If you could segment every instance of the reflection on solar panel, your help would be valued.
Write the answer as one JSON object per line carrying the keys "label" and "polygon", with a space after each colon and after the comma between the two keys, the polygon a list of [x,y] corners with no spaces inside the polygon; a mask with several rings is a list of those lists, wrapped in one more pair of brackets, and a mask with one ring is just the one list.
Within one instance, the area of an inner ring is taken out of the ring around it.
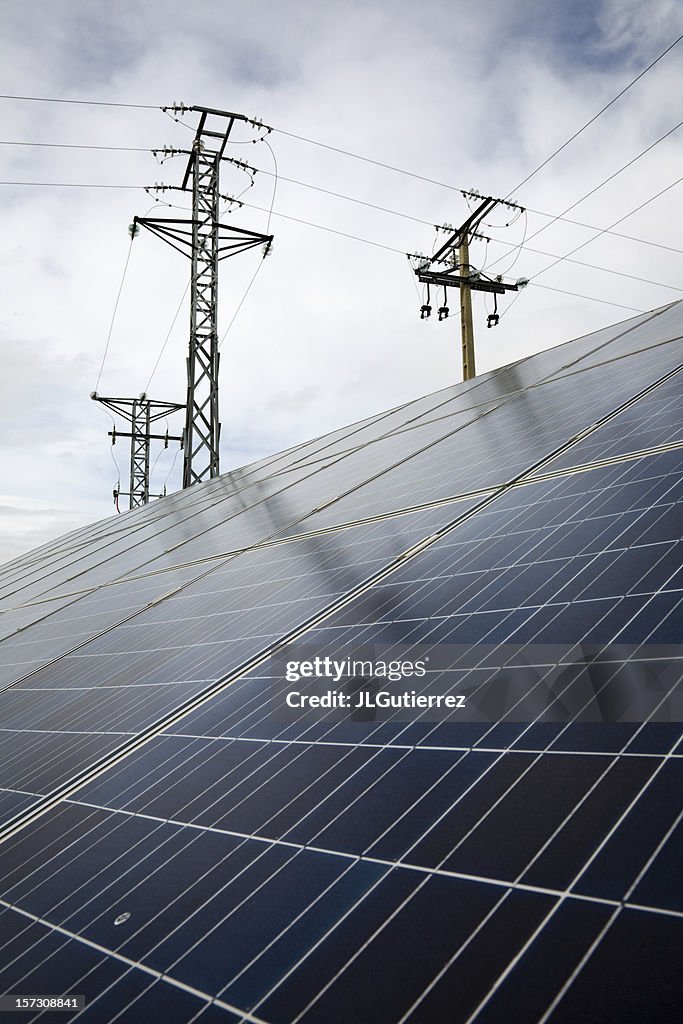
{"label": "reflection on solar panel", "polygon": [[[682,715],[683,515],[683,303],[677,303],[374,417],[131,513],[81,530],[14,561],[0,570],[0,737],[0,993],[86,996],[84,1010],[18,1012],[15,1019],[105,1022],[328,1024],[673,1021],[681,1008]],[[300,649],[351,658],[361,646],[394,660],[427,651],[442,659],[411,692],[467,690],[479,712],[470,717],[295,710],[286,720],[274,712],[275,651]],[[493,715],[476,695],[505,676]],[[530,711],[528,678],[546,702]]]}

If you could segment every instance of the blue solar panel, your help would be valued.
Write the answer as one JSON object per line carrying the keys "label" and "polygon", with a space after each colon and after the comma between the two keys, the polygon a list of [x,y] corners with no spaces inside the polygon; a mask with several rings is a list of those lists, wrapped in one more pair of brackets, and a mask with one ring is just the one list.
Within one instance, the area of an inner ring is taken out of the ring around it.
{"label": "blue solar panel", "polygon": [[[454,516],[454,509],[442,507],[364,525],[337,534],[254,548],[231,558],[185,567],[87,593],[80,601],[58,610],[5,641],[3,709],[0,729],[6,753],[0,768],[0,786],[37,798],[57,790],[64,782],[91,767],[257,655],[270,643],[295,629],[388,564],[413,543]],[[467,503],[457,502],[452,508],[465,509]]]}
{"label": "blue solar panel", "polygon": [[[682,306],[672,305],[342,430],[103,526],[90,527],[9,566],[1,576],[4,632],[0,811],[8,823],[0,838],[0,986],[4,992],[80,993],[89,1003],[74,1020],[348,1024],[606,1021],[675,1019],[681,995],[675,948],[680,936],[683,580],[681,550],[683,459],[678,351]],[[351,653],[362,645],[390,657],[429,649],[436,664],[420,687],[468,688],[473,705],[503,676],[509,689],[496,714],[441,720],[422,712],[349,718],[329,712],[272,713],[279,662],[269,656],[285,641],[294,649]]]}

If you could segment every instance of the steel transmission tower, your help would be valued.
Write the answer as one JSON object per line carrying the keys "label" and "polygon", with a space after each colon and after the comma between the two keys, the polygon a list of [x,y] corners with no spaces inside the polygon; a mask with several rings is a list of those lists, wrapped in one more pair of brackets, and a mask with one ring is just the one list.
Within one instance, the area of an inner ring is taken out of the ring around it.
{"label": "steel transmission tower", "polygon": [[[154,185],[156,191],[174,189],[192,192],[192,219],[135,217],[134,223],[143,226],[189,257],[191,266],[190,299],[190,337],[187,364],[187,394],[184,446],[183,488],[219,475],[219,451],[220,433],[218,385],[219,365],[217,318],[218,292],[218,264],[222,259],[264,245],[266,256],[274,237],[219,222],[220,168],[227,142],[236,121],[256,126],[255,122],[243,115],[210,108],[185,106],[173,109],[200,113],[199,121],[191,151],[167,150],[171,155],[186,153],[188,160],[181,186]],[[242,167],[248,166],[238,161],[231,161]]]}
{"label": "steel transmission tower", "polygon": [[[472,318],[471,291],[478,291],[493,293],[495,297],[508,291],[516,291],[527,283],[524,277],[515,283],[505,283],[500,275],[493,278],[475,270],[470,263],[469,246],[472,238],[483,238],[476,230],[486,216],[499,204],[511,209],[523,211],[518,205],[504,200],[485,197],[475,192],[462,192],[463,196],[479,199],[480,203],[465,221],[431,257],[419,258],[415,273],[419,281],[427,285],[427,298],[421,309],[421,318],[425,319],[431,315],[430,286],[444,287],[444,302],[437,312],[439,320],[447,319],[449,312],[446,299],[448,287],[457,287],[460,291],[460,312],[463,379],[468,380],[476,376],[475,361],[474,334]],[[487,327],[498,325],[497,298],[495,311],[487,317]],[[443,270],[436,271],[429,269],[435,263],[443,263],[447,265]]]}
{"label": "steel transmission tower", "polygon": [[152,434],[150,430],[151,424],[186,407],[176,403],[153,401],[143,393],[138,399],[103,397],[92,391],[91,398],[118,414],[130,424],[130,431],[117,431],[115,425],[113,430],[108,432],[114,445],[118,437],[127,437],[131,438],[130,461],[129,492],[114,491],[114,498],[117,503],[119,496],[128,496],[130,509],[146,504],[149,500],[150,444],[151,440],[162,440],[167,448],[169,441],[179,441],[182,447],[183,437],[169,434]]}

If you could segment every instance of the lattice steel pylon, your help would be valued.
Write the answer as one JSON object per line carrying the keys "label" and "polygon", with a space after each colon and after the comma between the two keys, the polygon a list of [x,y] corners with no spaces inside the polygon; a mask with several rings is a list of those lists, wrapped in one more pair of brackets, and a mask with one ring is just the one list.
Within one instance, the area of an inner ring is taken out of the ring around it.
{"label": "lattice steel pylon", "polygon": [[[145,227],[189,257],[191,262],[190,312],[190,339],[187,363],[187,396],[184,447],[183,487],[215,477],[220,472],[219,364],[217,312],[218,304],[218,264],[223,258],[263,245],[266,256],[274,237],[219,222],[220,168],[228,138],[236,121],[257,124],[243,115],[209,108],[193,106],[181,109],[200,113],[200,117],[191,151],[171,150],[172,155],[186,152],[189,158],[180,190],[187,191],[190,176],[192,180],[192,219],[135,217],[134,223]],[[221,131],[211,127],[216,118],[220,119]],[[175,186],[157,185],[155,189],[164,191]],[[248,166],[238,161],[232,161],[242,167]]]}
{"label": "lattice steel pylon", "polygon": [[205,153],[199,133],[193,145],[193,155],[191,291],[190,301],[191,317],[187,378],[186,449],[183,474],[183,486],[187,487],[206,478],[218,476],[220,434],[218,384],[220,355],[218,351],[217,312],[218,287],[219,157],[217,153]]}
{"label": "lattice steel pylon", "polygon": [[[104,397],[92,392],[90,397],[124,418],[131,426],[130,431],[117,431],[115,425],[113,430],[108,432],[114,445],[118,437],[127,437],[131,438],[130,459],[129,492],[125,492],[115,489],[114,496],[116,504],[119,496],[128,496],[130,509],[146,504],[151,496],[149,488],[150,466],[150,440],[161,440],[168,446],[169,441],[178,441],[182,445],[184,440],[182,436],[166,434],[152,434],[150,428],[152,423],[185,408],[182,404],[149,400],[144,393],[135,399]],[[158,498],[162,495],[151,495]]]}

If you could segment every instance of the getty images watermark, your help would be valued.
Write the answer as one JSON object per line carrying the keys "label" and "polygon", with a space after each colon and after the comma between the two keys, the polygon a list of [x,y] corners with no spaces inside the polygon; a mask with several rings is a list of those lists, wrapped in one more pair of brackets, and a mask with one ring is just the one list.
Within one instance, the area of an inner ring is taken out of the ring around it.
{"label": "getty images watermark", "polygon": [[272,655],[270,667],[270,712],[277,721],[464,722],[657,722],[683,722],[683,646],[580,644],[560,645],[420,645],[368,645],[345,651],[325,650],[295,644],[285,645]]}
{"label": "getty images watermark", "polygon": [[313,692],[292,688],[283,697],[289,709],[338,709],[358,711],[364,709],[403,709],[464,708],[466,697],[461,694],[424,693],[422,689],[394,687],[386,689],[377,688],[385,684],[402,683],[413,680],[417,683],[426,679],[429,655],[414,661],[407,658],[390,660],[363,658],[338,658],[316,655],[309,659],[289,659],[285,665],[285,679],[287,683],[316,680],[325,680],[334,683],[336,687]]}

